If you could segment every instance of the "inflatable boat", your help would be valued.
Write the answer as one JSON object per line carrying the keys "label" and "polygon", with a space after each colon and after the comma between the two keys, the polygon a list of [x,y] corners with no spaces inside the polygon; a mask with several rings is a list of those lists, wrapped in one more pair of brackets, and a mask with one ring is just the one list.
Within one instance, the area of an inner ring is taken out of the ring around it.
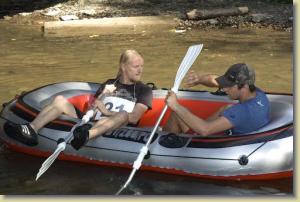
{"label": "inflatable boat", "polygon": [[[173,134],[158,130],[150,144],[149,151],[144,160],[141,169],[203,178],[237,180],[261,180],[285,178],[293,176],[293,139],[294,135],[293,120],[293,95],[286,94],[267,93],[271,106],[271,120],[269,124],[258,130],[245,135],[219,135],[204,137],[193,134]],[[38,138],[39,144],[35,146],[27,146],[9,137],[3,127],[6,122],[21,123],[31,122],[39,112],[44,107],[57,95],[63,95],[80,110],[85,111],[90,100],[100,84],[85,82],[66,82],[52,84],[27,92],[4,104],[1,112],[0,125],[0,139],[11,149],[28,154],[48,157],[56,148],[58,139],[67,136],[73,125],[81,120],[63,115],[40,130]],[[154,125],[164,106],[164,100],[167,93],[166,89],[157,89],[152,91],[154,96],[152,109],[146,112],[140,121],[138,127],[124,127],[106,133],[102,136],[89,141],[84,147],[77,151],[68,143],[66,149],[60,154],[59,159],[96,164],[102,166],[114,166],[130,168],[137,157],[141,148],[147,141]],[[224,105],[230,103],[236,103],[222,93],[213,93],[205,91],[191,91],[181,90],[177,93],[181,103],[202,118],[206,118]],[[171,111],[167,112],[160,125],[165,124]]]}

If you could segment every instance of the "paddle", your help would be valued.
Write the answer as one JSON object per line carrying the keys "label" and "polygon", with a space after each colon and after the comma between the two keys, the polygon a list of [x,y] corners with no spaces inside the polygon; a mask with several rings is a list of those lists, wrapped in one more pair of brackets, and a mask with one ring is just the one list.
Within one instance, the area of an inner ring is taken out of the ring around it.
{"label": "paddle", "polygon": [[65,150],[66,146],[66,143],[70,141],[70,140],[73,136],[73,131],[74,131],[76,127],[80,126],[86,123],[93,117],[94,111],[95,110],[89,110],[83,117],[80,122],[74,125],[69,133],[65,139],[64,138],[60,138],[58,141],[58,144],[56,149],[53,154],[46,159],[39,170],[35,180],[37,181],[42,174],[47,171],[47,170],[52,164],[61,152]]}
{"label": "paddle", "polygon": [[[73,132],[77,127],[82,125],[88,122],[93,116],[96,109],[95,107],[86,112],[86,113],[82,118],[80,122],[74,125],[69,133],[66,138],[60,138],[57,142],[58,144],[56,149],[52,155],[48,157],[42,165],[36,177],[36,182],[42,174],[47,171],[47,170],[52,164],[62,151],[64,151],[66,147],[66,142],[69,142],[73,136]],[[116,88],[114,84],[106,84],[105,87],[102,92],[98,97],[97,99],[99,99],[107,93],[111,93],[116,90]],[[98,112],[98,113],[102,114],[99,112]]]}
{"label": "paddle", "polygon": [[[203,44],[198,44],[200,45],[196,45],[190,46],[178,69],[175,80],[174,85],[171,90],[176,93],[178,92],[178,89],[185,75],[190,68],[201,51],[203,46]],[[166,112],[168,107],[169,106],[165,105],[154,127],[146,144],[142,147],[138,156],[133,165],[133,169],[127,181],[126,182],[120,189],[116,194],[117,195],[118,195],[128,186],[136,172],[140,167],[145,156],[148,152],[148,147],[154,136],[160,123]]]}

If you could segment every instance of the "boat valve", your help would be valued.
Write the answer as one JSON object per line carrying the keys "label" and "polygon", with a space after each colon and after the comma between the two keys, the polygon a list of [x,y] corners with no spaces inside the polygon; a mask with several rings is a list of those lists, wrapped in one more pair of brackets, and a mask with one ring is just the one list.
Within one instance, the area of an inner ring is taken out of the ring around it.
{"label": "boat valve", "polygon": [[243,155],[241,156],[240,156],[238,160],[239,164],[245,166],[243,165],[247,165],[249,160],[248,157],[249,156]]}

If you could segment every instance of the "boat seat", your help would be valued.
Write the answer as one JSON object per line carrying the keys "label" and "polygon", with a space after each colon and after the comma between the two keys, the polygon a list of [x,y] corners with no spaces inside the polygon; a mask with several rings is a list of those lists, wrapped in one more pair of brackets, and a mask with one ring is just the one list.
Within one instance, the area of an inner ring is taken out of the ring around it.
{"label": "boat seat", "polygon": [[270,123],[265,126],[257,130],[250,133],[251,134],[255,133],[259,133],[274,129],[288,124],[293,123],[293,105],[289,103],[285,103],[281,102],[271,101],[270,104]]}

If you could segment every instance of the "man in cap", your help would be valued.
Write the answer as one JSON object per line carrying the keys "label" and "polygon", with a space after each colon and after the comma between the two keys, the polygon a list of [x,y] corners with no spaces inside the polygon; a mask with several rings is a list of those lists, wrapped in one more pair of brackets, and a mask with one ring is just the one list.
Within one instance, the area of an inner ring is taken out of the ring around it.
{"label": "man in cap", "polygon": [[208,75],[199,75],[192,71],[187,75],[186,82],[186,86],[191,87],[200,84],[210,87],[217,87],[223,90],[231,99],[240,101],[237,104],[225,106],[221,108],[214,114],[206,120],[200,118],[178,103],[176,95],[174,92],[170,91],[166,99],[166,104],[171,108],[172,112],[170,118],[164,128],[164,130],[175,133],[185,133],[190,130],[202,136],[206,136],[219,133],[224,131],[234,135],[243,135],[261,128],[269,122],[269,109],[270,107],[268,99],[264,92],[255,86],[255,74],[254,70],[244,63],[239,63],[231,66],[224,75],[220,76],[210,74]]}

